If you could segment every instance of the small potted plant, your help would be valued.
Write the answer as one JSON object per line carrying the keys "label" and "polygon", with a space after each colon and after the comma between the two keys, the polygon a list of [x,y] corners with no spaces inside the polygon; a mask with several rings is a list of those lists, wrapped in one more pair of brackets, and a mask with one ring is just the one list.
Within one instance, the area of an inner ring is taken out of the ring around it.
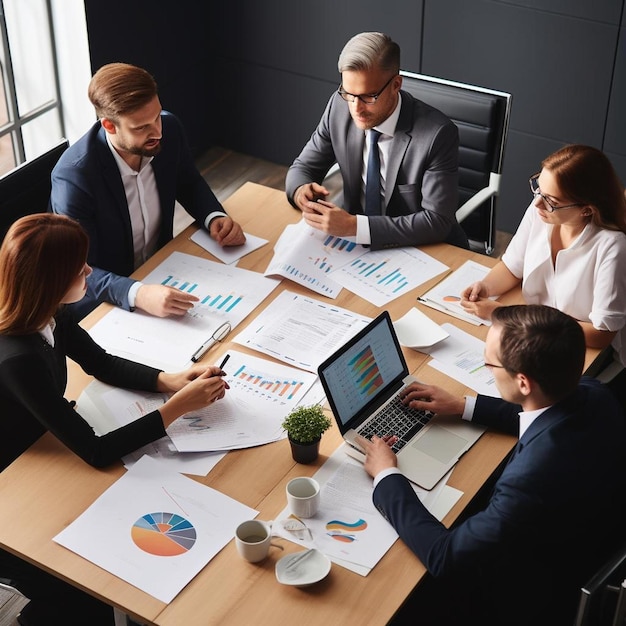
{"label": "small potted plant", "polygon": [[320,405],[297,407],[283,420],[282,427],[287,433],[291,445],[292,455],[296,462],[307,464],[313,462],[318,456],[321,436],[331,425],[331,421],[324,413]]}

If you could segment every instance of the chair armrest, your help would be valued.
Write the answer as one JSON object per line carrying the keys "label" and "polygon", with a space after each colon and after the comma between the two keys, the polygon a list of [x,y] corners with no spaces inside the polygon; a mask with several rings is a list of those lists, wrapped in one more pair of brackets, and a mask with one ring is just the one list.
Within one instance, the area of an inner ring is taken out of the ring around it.
{"label": "chair armrest", "polygon": [[478,207],[490,198],[499,194],[501,175],[491,171],[488,186],[480,190],[459,208],[456,212],[457,221],[460,223],[465,219]]}

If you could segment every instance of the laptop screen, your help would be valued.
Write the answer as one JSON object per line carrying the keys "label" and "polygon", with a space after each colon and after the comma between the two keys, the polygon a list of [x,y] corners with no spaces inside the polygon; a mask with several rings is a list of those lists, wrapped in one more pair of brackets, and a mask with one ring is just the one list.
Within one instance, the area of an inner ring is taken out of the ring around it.
{"label": "laptop screen", "polygon": [[393,327],[389,314],[385,311],[319,366],[318,372],[332,410],[339,423],[340,430],[345,431],[348,424],[355,417],[366,417],[391,396],[401,385],[403,379],[409,372]]}

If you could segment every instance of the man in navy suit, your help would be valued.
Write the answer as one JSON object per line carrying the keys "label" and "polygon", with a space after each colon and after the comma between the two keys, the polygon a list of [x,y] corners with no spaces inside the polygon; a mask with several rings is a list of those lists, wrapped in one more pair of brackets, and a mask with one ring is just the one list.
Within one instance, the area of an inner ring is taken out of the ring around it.
{"label": "man in navy suit", "polygon": [[437,387],[415,383],[408,388],[403,400],[413,408],[460,416],[520,437],[483,508],[448,530],[423,507],[406,478],[397,471],[395,456],[384,439],[359,440],[367,452],[365,468],[374,479],[374,503],[432,575],[430,583],[434,601],[417,591],[403,610],[421,624],[572,624],[580,588],[624,535],[622,514],[626,482],[626,430],[623,414],[608,390],[595,380],[580,378],[584,363],[586,341],[576,320],[548,306],[533,305],[498,308],[485,343],[485,366],[491,370],[502,399],[488,397],[458,398]]}
{"label": "man in navy suit", "polygon": [[[340,87],[330,98],[316,130],[290,168],[286,178],[286,193],[291,204],[302,211],[304,220],[312,227],[332,235],[355,237],[355,242],[379,249],[426,244],[444,241],[467,248],[467,239],[455,216],[458,204],[458,130],[455,124],[441,112],[401,90],[400,48],[387,34],[366,31],[355,36],[346,43],[339,57]],[[339,166],[343,183],[343,207],[328,201],[329,192],[322,181],[335,161]]]}
{"label": "man in navy suit", "polygon": [[223,246],[241,245],[246,239],[241,227],[229,217],[195,166],[182,125],[175,116],[162,110],[155,80],[146,70],[129,64],[113,63],[101,67],[90,82],[88,93],[99,120],[84,136],[66,150],[52,172],[51,208],[55,212],[78,220],[86,230],[90,239],[88,262],[93,268],[85,298],[73,306],[76,318],[81,318],[103,300],[130,311],[136,308],[157,316],[182,315],[198,300],[195,296],[167,286],[143,284],[127,277],[173,237],[174,210],[176,201]]}

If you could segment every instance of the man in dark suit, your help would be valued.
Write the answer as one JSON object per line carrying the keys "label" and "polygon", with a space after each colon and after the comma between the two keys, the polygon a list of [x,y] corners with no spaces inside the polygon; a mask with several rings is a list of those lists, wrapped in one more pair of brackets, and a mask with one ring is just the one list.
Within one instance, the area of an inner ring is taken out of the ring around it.
{"label": "man in dark suit", "polygon": [[[287,197],[293,206],[302,210],[305,221],[312,227],[333,235],[356,237],[357,243],[369,245],[374,249],[417,245],[445,241],[468,248],[467,238],[454,217],[458,204],[458,130],[454,123],[439,111],[401,91],[400,48],[386,34],[373,32],[357,34],[345,46],[339,57],[338,66],[342,81],[338,91],[332,95],[316,130],[290,168],[286,178]],[[321,182],[336,161],[343,179],[343,209],[327,200],[329,193]]]}
{"label": "man in dark suit", "polygon": [[223,246],[241,245],[246,239],[241,227],[229,217],[195,166],[182,125],[175,116],[162,110],[155,81],[147,71],[133,65],[114,63],[101,67],[90,82],[88,94],[100,120],[63,154],[52,173],[51,207],[54,212],[77,219],[88,233],[90,240],[88,262],[93,268],[85,298],[72,307],[77,318],[81,318],[103,300],[128,310],[138,308],[156,316],[183,315],[198,299],[190,294],[164,285],[145,285],[128,277],[136,268],[173,237],[174,210],[176,201]]}
{"label": "man in dark suit", "polygon": [[417,591],[403,612],[414,611],[419,623],[444,625],[461,623],[557,625],[573,623],[580,588],[623,536],[623,501],[626,483],[626,429],[623,416],[611,393],[595,380],[581,378],[586,347],[581,327],[574,319],[548,306],[532,305],[497,308],[485,343],[485,366],[491,370],[502,399],[488,397],[458,398],[437,387],[415,383],[408,388],[403,401],[417,409],[427,408],[441,414],[455,414],[518,436],[519,441],[494,486],[493,491],[481,510],[448,529],[435,519],[418,500],[408,480],[397,471],[395,456],[384,439],[359,440],[367,452],[365,468],[374,478],[374,503],[432,575],[430,599]]}

